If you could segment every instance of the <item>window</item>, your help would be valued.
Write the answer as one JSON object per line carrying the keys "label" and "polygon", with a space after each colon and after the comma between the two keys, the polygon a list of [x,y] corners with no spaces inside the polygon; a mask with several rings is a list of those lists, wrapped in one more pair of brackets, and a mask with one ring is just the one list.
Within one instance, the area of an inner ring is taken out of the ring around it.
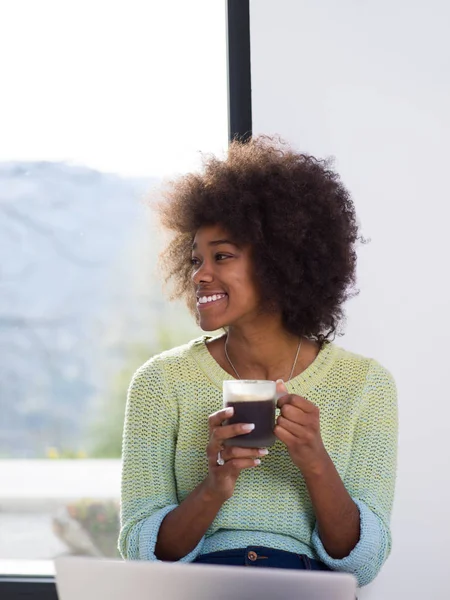
{"label": "window", "polygon": [[186,309],[166,302],[155,270],[160,244],[154,219],[142,200],[166,178],[198,167],[201,152],[224,152],[228,137],[226,22],[225,4],[220,0],[100,2],[42,0],[33,3],[9,2],[0,7],[0,68],[2,87],[0,118],[0,352],[0,575],[52,575],[52,559],[59,554],[116,555],[120,482],[120,447],[126,389],[133,371],[153,354],[199,335]]}

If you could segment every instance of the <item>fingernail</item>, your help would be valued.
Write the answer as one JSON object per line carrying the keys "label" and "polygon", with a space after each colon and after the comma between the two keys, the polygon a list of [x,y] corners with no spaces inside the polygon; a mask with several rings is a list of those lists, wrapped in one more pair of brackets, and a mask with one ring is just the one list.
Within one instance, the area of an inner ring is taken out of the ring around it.
{"label": "fingernail", "polygon": [[284,380],[282,379],[278,379],[277,378],[276,383],[280,383],[285,384]]}
{"label": "fingernail", "polygon": [[228,407],[227,409],[226,407],[225,414],[231,416],[234,414],[234,408],[232,407]]}
{"label": "fingernail", "polygon": [[242,430],[247,432],[251,432],[255,428],[255,424],[253,423],[248,423],[250,424],[246,424],[242,425]]}
{"label": "fingernail", "polygon": [[261,464],[261,460],[259,459],[255,459],[254,462],[255,465],[259,466]]}
{"label": "fingernail", "polygon": [[258,452],[259,455],[264,456],[269,454],[269,450],[264,448],[263,449],[259,449]]}

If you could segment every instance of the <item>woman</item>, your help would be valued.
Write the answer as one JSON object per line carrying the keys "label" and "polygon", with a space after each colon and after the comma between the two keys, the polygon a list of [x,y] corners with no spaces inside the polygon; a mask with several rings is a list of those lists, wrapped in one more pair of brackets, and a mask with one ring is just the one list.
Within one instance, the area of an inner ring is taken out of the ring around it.
{"label": "woman", "polygon": [[[175,234],[164,256],[169,278],[176,282],[175,296],[184,296],[204,331],[226,331],[212,337],[206,336],[152,358],[136,372],[129,389],[124,432],[120,552],[127,559],[182,561],[345,571],[355,575],[360,586],[369,583],[379,571],[391,549],[390,519],[396,472],[397,424],[396,388],[390,373],[377,362],[346,351],[332,342],[343,316],[342,305],[354,292],[358,230],[352,199],[328,163],[305,154],[299,154],[269,138],[260,137],[246,144],[232,143],[226,160],[208,158],[201,173],[187,175],[175,182],[159,207],[163,225]],[[249,431],[249,425],[223,425],[229,415],[222,407],[222,381],[231,378],[277,380],[279,413],[274,431],[277,440],[270,450],[223,445],[226,440]]]}

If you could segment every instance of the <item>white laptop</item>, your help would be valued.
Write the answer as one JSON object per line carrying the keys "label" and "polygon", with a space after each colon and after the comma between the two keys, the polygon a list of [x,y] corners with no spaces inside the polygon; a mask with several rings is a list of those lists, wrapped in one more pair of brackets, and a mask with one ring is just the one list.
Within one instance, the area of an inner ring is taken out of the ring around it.
{"label": "white laptop", "polygon": [[267,568],[262,568],[135,561],[127,561],[73,557],[63,557],[55,559],[56,575],[56,582],[59,600],[355,600],[356,580],[352,575],[340,573]]}

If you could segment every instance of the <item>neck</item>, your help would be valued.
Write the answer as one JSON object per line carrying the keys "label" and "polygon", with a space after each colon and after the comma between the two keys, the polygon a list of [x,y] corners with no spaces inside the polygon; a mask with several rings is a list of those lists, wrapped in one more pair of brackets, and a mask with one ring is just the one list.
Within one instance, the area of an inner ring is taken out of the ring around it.
{"label": "neck", "polygon": [[300,340],[299,337],[288,332],[283,328],[279,319],[271,318],[266,318],[256,323],[243,327],[229,327],[226,340],[228,354],[241,378],[262,379],[275,379],[282,378],[288,380]]}

